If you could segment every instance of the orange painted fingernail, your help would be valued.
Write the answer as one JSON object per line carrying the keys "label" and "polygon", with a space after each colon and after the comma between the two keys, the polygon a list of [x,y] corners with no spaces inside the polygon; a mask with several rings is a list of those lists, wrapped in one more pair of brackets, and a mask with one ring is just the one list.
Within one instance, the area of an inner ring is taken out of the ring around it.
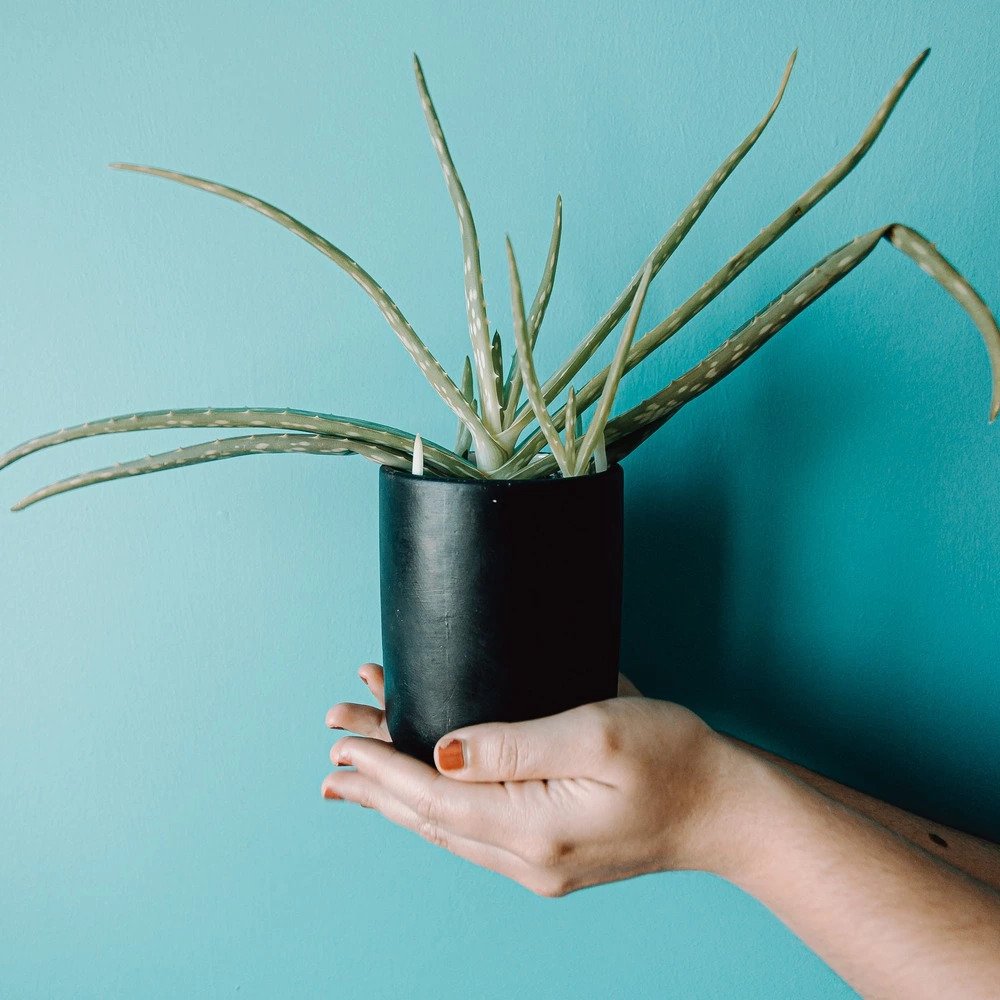
{"label": "orange painted fingernail", "polygon": [[322,791],[323,799],[332,800],[342,800],[342,796],[338,795],[331,787],[324,785]]}
{"label": "orange painted fingernail", "polygon": [[454,739],[439,747],[437,755],[440,769],[446,771],[461,770],[465,765],[463,741]]}

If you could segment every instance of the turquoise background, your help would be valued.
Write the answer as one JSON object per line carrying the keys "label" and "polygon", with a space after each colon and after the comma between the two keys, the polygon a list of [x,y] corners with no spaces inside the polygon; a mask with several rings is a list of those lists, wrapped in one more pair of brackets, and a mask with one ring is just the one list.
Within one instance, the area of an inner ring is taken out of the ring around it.
{"label": "turquoise background", "polygon": [[[993,3],[497,3],[5,2],[0,50],[0,427],[5,445],[84,418],[166,405],[288,405],[368,416],[451,443],[453,423],[364,296],[318,254],[252,213],[179,187],[103,169],[118,158],[179,168],[254,190],[333,237],[377,275],[453,373],[466,350],[456,222],[420,115],[408,58],[418,50],[478,218],[492,313],[508,332],[502,234],[510,231],[532,289],[544,257],[555,192],[566,200],[562,266],[538,357],[548,371],[602,311],[708,174],[767,107],[791,48],[801,48],[787,99],[767,132],[656,283],[646,309],[650,324],[680,301],[849,148],[894,80],[925,45],[934,51],[874,150],[853,176],[623,388],[630,404],[688,366],[827,250],[879,224],[900,219],[927,233],[999,307],[1000,28]],[[220,464],[83,491],[0,521],[0,997],[835,998],[854,994],[759,905],[722,882],[698,873],[651,877],[549,902],[442,853],[366,812],[321,802],[328,704],[360,693],[355,666],[378,655],[376,472],[367,462],[280,457]],[[688,408],[627,462],[629,544],[624,667],[652,692],[685,701],[715,723],[905,806],[996,839],[1000,834],[1000,583],[1000,429],[988,427],[986,354],[963,312],[907,260],[886,246],[715,391]],[[84,442],[33,457],[0,475],[3,506],[55,477],[204,438],[198,431]]]}

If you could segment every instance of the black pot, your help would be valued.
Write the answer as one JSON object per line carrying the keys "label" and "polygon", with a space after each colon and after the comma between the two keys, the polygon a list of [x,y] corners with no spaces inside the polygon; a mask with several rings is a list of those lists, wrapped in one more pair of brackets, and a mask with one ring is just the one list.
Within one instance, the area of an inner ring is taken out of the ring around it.
{"label": "black pot", "polygon": [[395,746],[430,763],[437,739],[454,728],[489,721],[519,721],[553,714],[584,703],[610,698],[616,694],[621,622],[623,533],[623,473],[618,465],[599,475],[519,481],[464,481],[412,475],[382,466],[380,480],[381,607],[387,722]]}

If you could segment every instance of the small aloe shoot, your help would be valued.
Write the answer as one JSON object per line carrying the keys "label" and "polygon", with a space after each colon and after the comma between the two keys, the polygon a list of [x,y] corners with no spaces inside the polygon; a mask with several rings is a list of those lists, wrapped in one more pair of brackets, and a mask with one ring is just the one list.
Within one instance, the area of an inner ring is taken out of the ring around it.
{"label": "small aloe shoot", "polygon": [[[466,192],[459,178],[418,59],[413,61],[419,98],[460,226],[466,311],[472,348],[457,386],[380,283],[341,248],[279,208],[235,188],[162,168],[119,163],[116,168],[158,177],[228,199],[269,218],[323,254],[364,289],[425,378],[459,422],[454,451],[401,429],[354,418],[293,409],[213,407],[149,411],[91,421],[32,439],[0,456],[0,469],[45,448],[99,435],[182,428],[251,429],[251,434],[204,443],[78,475],[38,490],[15,505],[18,510],[45,498],[96,483],[240,456],[285,453],[358,456],[418,475],[463,479],[523,479],[600,473],[632,451],[678,411],[736,369],[788,323],[864,261],[883,239],[911,259],[959,303],[975,324],[985,342],[992,371],[991,421],[1000,413],[1000,329],[983,299],[927,238],[898,222],[858,236],[821,260],[696,365],[645,400],[614,417],[611,412],[622,379],[678,333],[854,170],[872,147],[928,54],[921,53],[894,84],[852,148],[687,298],[637,339],[636,329],[649,287],[737,166],[760,139],[782,101],[797,54],[791,54],[767,112],[724,159],[648,255],[614,301],[543,384],[538,377],[533,351],[551,298],[560,255],[563,201],[557,197],[548,252],[533,303],[526,311],[517,263],[509,239],[507,249],[515,344],[505,346],[498,332],[490,336],[477,231]],[[580,386],[574,379],[623,320],[624,326],[612,362]],[[582,415],[595,408],[584,434]],[[568,387],[565,404],[556,403]]]}
{"label": "small aloe shoot", "polygon": [[[477,412],[477,404],[474,397],[474,386],[473,375],[470,358],[466,355],[461,382],[461,390],[463,395],[475,412]],[[462,459],[467,459],[469,450],[472,444],[472,437],[468,425],[460,419],[458,426],[455,449],[455,453]]]}
{"label": "small aloe shoot", "polygon": [[424,450],[423,441],[420,435],[417,435],[414,440],[411,468],[411,474],[415,476],[422,476],[424,473]]}

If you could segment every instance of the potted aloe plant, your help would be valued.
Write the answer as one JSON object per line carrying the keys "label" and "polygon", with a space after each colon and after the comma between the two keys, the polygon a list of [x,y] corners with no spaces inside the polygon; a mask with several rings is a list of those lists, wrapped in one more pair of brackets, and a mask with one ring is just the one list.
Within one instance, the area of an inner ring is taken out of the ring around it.
{"label": "potted aloe plant", "polygon": [[[458,420],[457,440],[451,449],[396,428],[342,416],[289,409],[215,408],[149,411],[93,421],[30,440],[0,457],[0,468],[48,446],[103,434],[189,427],[244,429],[247,433],[74,476],[26,496],[13,509],[90,484],[234,457],[285,452],[362,456],[380,464],[381,599],[388,724],[397,745],[427,760],[438,737],[450,728],[480,721],[528,719],[615,693],[621,606],[623,479],[619,462],[689,402],[732,372],[789,322],[864,260],[883,239],[904,253],[946,289],[968,313],[985,340],[994,374],[990,420],[1000,411],[1000,330],[983,300],[927,239],[903,224],[891,223],[856,237],[823,258],[695,366],[640,403],[612,417],[619,381],[670,339],[850,173],[874,143],[928,52],[923,52],[894,85],[853,148],[684,302],[637,337],[646,290],[714,196],[764,131],[781,101],[796,55],[790,57],[774,100],[762,119],[720,165],[648,256],[605,313],[553,374],[540,378],[532,356],[555,280],[563,221],[558,198],[548,254],[532,303],[526,306],[514,250],[507,240],[513,338],[505,368],[504,343],[487,316],[477,234],[470,208],[417,59],[416,79],[423,110],[460,224],[471,353],[457,382],[442,368],[384,288],[344,251],[283,211],[251,195],[220,184],[163,169],[119,163],[113,167],[168,179],[235,201],[273,220],[310,244],[356,281],[372,300],[430,385]],[[576,388],[573,380],[620,323],[622,328],[611,364]]]}

